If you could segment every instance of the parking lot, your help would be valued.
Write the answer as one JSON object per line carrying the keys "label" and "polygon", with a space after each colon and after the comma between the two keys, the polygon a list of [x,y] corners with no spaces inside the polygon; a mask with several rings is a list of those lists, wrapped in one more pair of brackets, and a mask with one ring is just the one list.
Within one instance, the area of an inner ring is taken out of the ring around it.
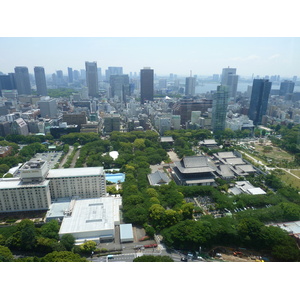
{"label": "parking lot", "polygon": [[35,154],[34,159],[39,159],[44,160],[48,162],[50,170],[51,169],[53,169],[57,163],[59,163],[61,156],[62,158],[63,152],[61,151],[47,151],[49,152],[40,153],[36,153],[36,156]]}

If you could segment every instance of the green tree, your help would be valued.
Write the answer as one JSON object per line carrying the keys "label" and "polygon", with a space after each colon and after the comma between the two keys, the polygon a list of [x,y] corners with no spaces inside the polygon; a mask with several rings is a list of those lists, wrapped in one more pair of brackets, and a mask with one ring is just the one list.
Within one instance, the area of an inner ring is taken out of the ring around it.
{"label": "green tree", "polygon": [[52,220],[42,226],[41,229],[41,234],[42,236],[47,238],[54,239],[58,240],[59,238],[58,231],[59,233],[60,226],[57,220]]}
{"label": "green tree", "polygon": [[174,261],[171,257],[167,256],[160,256],[148,255],[145,255],[138,257],[133,260],[133,262],[174,262]]}
{"label": "green tree", "polygon": [[12,253],[9,248],[4,246],[0,246],[0,262],[10,262],[14,260],[14,257]]}
{"label": "green tree", "polygon": [[95,251],[97,244],[95,241],[88,241],[84,242],[84,243],[80,245],[80,251],[84,253],[92,253],[90,252]]}
{"label": "green tree", "polygon": [[73,235],[71,234],[65,234],[61,237],[60,242],[64,247],[65,247],[67,251],[71,251],[75,244],[75,239]]}
{"label": "green tree", "polygon": [[34,249],[36,241],[36,231],[34,223],[30,220],[26,219],[24,220],[22,220],[17,226],[17,231],[15,234],[19,236],[20,242],[20,248],[23,250],[30,250]]}
{"label": "green tree", "polygon": [[57,252],[59,251],[53,251],[53,252],[46,255],[39,261],[44,262],[87,262],[87,260],[79,255],[69,251],[63,251]]}
{"label": "green tree", "polygon": [[145,145],[145,141],[144,139],[140,139],[138,138],[134,140],[133,145],[134,149],[137,150],[144,150],[146,146]]}

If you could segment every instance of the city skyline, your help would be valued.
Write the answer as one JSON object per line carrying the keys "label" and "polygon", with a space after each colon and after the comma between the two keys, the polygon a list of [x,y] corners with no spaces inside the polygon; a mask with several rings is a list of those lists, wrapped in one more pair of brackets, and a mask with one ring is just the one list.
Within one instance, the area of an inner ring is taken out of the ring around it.
{"label": "city skyline", "polygon": [[64,76],[68,74],[68,66],[74,70],[85,69],[85,61],[95,61],[103,74],[109,66],[123,67],[124,74],[137,73],[145,67],[150,67],[158,76],[166,76],[171,73],[188,78],[191,72],[195,75],[211,76],[215,74],[222,74],[222,69],[228,67],[237,69],[236,74],[240,76],[263,76],[279,75],[283,77],[300,76],[300,38],[295,37],[189,37],[67,37],[0,37],[0,42],[2,46],[0,50],[0,71],[5,74],[13,72],[16,66],[26,66],[32,75],[35,66],[44,67],[46,75],[51,74],[63,69]]}

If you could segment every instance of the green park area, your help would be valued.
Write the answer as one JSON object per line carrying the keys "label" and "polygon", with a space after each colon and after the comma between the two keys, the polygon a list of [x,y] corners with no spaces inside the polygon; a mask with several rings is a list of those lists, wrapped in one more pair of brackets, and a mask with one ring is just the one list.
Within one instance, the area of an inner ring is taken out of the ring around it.
{"label": "green park area", "polygon": [[290,162],[294,160],[293,155],[292,155],[276,146],[272,145],[255,144],[255,152],[256,150],[259,154],[259,156],[264,156],[269,159],[271,159],[276,163],[285,160]]}
{"label": "green park area", "polygon": [[[290,186],[297,189],[300,189],[300,179],[287,172],[283,170],[282,171],[279,175],[278,173],[278,175],[281,180],[288,186]],[[300,170],[292,170],[291,173],[292,173],[299,177],[300,175]]]}

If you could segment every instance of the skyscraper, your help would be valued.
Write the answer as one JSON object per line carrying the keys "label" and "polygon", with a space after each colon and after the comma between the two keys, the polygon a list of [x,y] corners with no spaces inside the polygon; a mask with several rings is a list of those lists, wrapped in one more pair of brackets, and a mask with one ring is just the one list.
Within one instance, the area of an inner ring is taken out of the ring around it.
{"label": "skyscraper", "polygon": [[86,74],[86,81],[88,89],[88,95],[91,97],[96,97],[99,95],[98,86],[98,79],[97,62],[85,62]]}
{"label": "skyscraper", "polygon": [[123,68],[121,67],[108,67],[108,68],[105,72],[106,79],[109,83],[110,77],[112,75],[123,75]]}
{"label": "skyscraper", "polygon": [[15,79],[17,90],[19,95],[31,95],[31,88],[28,69],[27,67],[16,67],[14,68],[15,72]]}
{"label": "skyscraper", "polygon": [[2,90],[15,90],[16,88],[14,73],[10,73],[7,75],[0,75],[0,96],[2,96]]}
{"label": "skyscraper", "polygon": [[185,87],[185,95],[189,96],[193,96],[195,95],[196,79],[196,78],[191,76],[186,78]]}
{"label": "skyscraper", "polygon": [[112,93],[112,97],[113,97],[117,96],[121,101],[127,100],[124,98],[129,95],[129,76],[127,75],[111,75],[110,78],[110,84]]}
{"label": "skyscraper", "polygon": [[229,97],[231,97],[235,98],[236,96],[238,80],[238,75],[236,75],[236,68],[231,68],[227,67],[229,68],[224,68],[222,71],[222,78],[221,83],[222,85],[226,85],[228,87],[228,91]]}
{"label": "skyscraper", "polygon": [[45,72],[43,67],[34,67],[34,71],[35,79],[36,84],[37,94],[41,96],[47,96],[47,88],[46,83]]}
{"label": "skyscraper", "polygon": [[72,68],[68,67],[68,81],[69,83],[73,83],[73,72]]}
{"label": "skyscraper", "polygon": [[295,84],[295,82],[286,80],[283,82],[281,82],[280,86],[279,95],[281,96],[285,96],[287,94],[293,93]]}
{"label": "skyscraper", "polygon": [[141,104],[142,104],[146,101],[144,100],[153,101],[154,93],[154,70],[149,68],[150,67],[144,67],[144,69],[140,70],[140,74],[141,92]]}
{"label": "skyscraper", "polygon": [[252,120],[254,125],[257,125],[261,124],[263,114],[264,115],[266,115],[266,113],[268,105],[268,101],[271,89],[272,84],[273,83],[266,79],[254,79],[253,82],[250,104],[248,115],[249,119]]}
{"label": "skyscraper", "polygon": [[228,91],[228,87],[224,85],[221,85],[217,87],[217,91],[216,92],[213,96],[212,111],[212,129],[214,133],[220,131],[225,131],[226,116],[228,103],[229,95]]}

